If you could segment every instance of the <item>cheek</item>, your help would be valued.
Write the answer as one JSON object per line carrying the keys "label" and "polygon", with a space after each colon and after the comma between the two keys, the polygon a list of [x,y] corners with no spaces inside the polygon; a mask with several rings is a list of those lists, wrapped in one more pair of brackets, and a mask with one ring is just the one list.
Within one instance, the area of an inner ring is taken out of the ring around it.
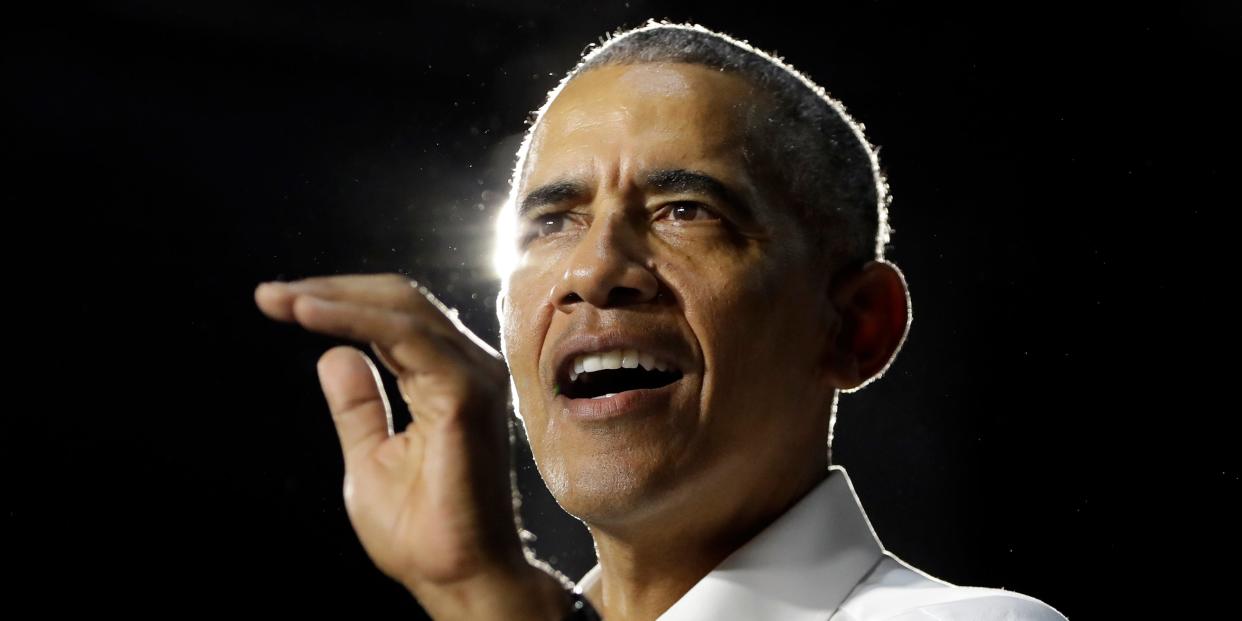
{"label": "cheek", "polygon": [[679,277],[685,284],[686,316],[700,343],[705,363],[704,412],[741,407],[754,408],[760,404],[770,404],[795,391],[797,386],[808,381],[804,363],[809,363],[814,331],[808,320],[809,301],[797,287],[805,276],[788,269],[783,261],[741,256],[730,259],[722,258],[688,267]]}
{"label": "cheek", "polygon": [[531,312],[539,306],[519,291],[516,295],[510,295],[506,303],[506,310],[501,316],[501,337],[511,378],[511,393],[514,410],[522,425],[533,456],[541,473],[549,487],[553,487],[553,482],[565,478],[559,460],[554,465],[547,462],[547,455],[555,453],[544,450],[550,440],[550,435],[546,426],[555,418],[545,415],[549,403],[542,393],[538,371],[538,360],[542,342],[541,336],[547,332],[541,326],[536,312]]}
{"label": "cheek", "polygon": [[539,362],[551,315],[551,308],[537,292],[545,290],[528,276],[515,272],[505,292],[504,311],[499,315],[502,346],[510,372],[514,394],[514,404],[524,421],[531,416],[542,418],[542,409],[545,405],[542,385],[539,373]]}
{"label": "cheek", "polygon": [[740,340],[749,342],[748,336],[764,329],[764,324],[784,301],[781,283],[782,274],[775,262],[761,257],[755,250],[741,255],[723,252],[699,253],[700,260],[684,258],[669,263],[670,279],[680,282],[687,319],[698,335],[706,356],[731,353],[731,344]]}

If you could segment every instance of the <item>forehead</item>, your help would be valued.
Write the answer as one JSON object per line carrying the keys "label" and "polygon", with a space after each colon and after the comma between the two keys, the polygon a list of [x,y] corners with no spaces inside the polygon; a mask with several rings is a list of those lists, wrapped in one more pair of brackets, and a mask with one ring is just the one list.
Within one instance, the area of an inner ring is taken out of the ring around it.
{"label": "forehead", "polygon": [[749,114],[757,104],[755,89],[742,77],[704,66],[684,63],[652,63],[604,66],[583,73],[570,80],[539,120],[527,157],[523,185],[527,187],[564,176],[590,176],[611,165],[638,170],[665,167],[712,168],[744,166],[743,146]]}

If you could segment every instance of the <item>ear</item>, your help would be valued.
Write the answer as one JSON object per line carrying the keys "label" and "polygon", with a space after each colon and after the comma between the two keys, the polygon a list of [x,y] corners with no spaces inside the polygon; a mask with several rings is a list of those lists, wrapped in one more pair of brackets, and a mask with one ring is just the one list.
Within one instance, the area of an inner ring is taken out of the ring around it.
{"label": "ear", "polygon": [[836,388],[848,392],[856,391],[881,376],[895,358],[906,338],[912,318],[909,294],[904,276],[897,266],[884,260],[872,260],[858,268],[842,272],[834,280],[829,296],[837,312],[837,322],[830,331],[830,357],[828,369],[830,383]]}

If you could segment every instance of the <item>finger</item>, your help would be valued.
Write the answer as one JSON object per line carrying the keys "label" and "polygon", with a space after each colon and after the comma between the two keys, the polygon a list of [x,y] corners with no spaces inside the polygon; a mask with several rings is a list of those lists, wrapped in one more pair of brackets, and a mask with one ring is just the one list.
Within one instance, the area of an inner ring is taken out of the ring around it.
{"label": "finger", "polygon": [[391,412],[376,366],[360,351],[350,346],[339,346],[331,349],[321,356],[317,364],[318,375],[335,425],[347,465],[352,461],[351,456],[366,455],[394,433]]}
{"label": "finger", "polygon": [[297,295],[279,283],[269,283],[259,283],[254,292],[254,297],[256,304],[263,313],[274,319],[289,322],[294,321],[292,306]]}
{"label": "finger", "polygon": [[411,414],[417,419],[430,420],[444,413],[459,411],[449,403],[463,403],[470,400],[476,387],[486,387],[486,399],[507,398],[508,370],[502,359],[490,357],[466,343],[459,333],[446,338],[432,330],[418,317],[406,313],[319,299],[305,295],[299,297],[294,306],[294,312],[298,322],[309,329],[324,333],[360,341],[369,341],[384,353],[383,360],[397,377],[403,400],[411,407]]}
{"label": "finger", "polygon": [[276,281],[260,283],[254,292],[256,304],[268,315],[283,321],[293,321],[292,306],[300,295],[310,295],[321,299],[350,302],[393,310],[400,310],[417,314],[424,314],[440,323],[442,327],[449,329],[453,324],[445,317],[438,317],[447,310],[425,288],[417,287],[415,282],[398,275],[388,274],[350,275],[309,278],[291,282]]}
{"label": "finger", "polygon": [[[293,311],[302,327],[339,337],[357,340],[370,340],[374,347],[383,350],[385,363],[397,378],[403,400],[409,405],[421,381],[439,379],[441,388],[456,393],[466,390],[463,380],[478,369],[471,365],[451,338],[442,337],[413,315],[341,302],[332,302],[307,296],[300,296]],[[502,373],[498,366],[503,364],[493,360],[497,373]],[[462,373],[468,368],[475,369],[469,373]]]}
{"label": "finger", "polygon": [[398,343],[404,348],[411,342],[423,345],[415,348],[424,351],[425,365],[444,364],[456,348],[446,348],[446,338],[452,338],[454,334],[447,334],[420,315],[394,311],[346,302],[337,302],[310,296],[298,296],[293,305],[293,318],[306,329],[346,339],[375,343],[386,349],[394,348]]}
{"label": "finger", "polygon": [[[450,340],[468,359],[477,360],[476,348],[495,360],[502,359],[502,355],[489,344],[474,333],[460,321],[457,311],[446,306],[428,290],[405,276],[390,273],[386,274],[356,274],[307,278],[287,283],[273,282],[260,284],[256,292],[256,300],[267,315],[283,321],[294,321],[293,306],[300,295],[309,295],[322,299],[369,305],[391,310],[408,312],[423,318],[431,329]],[[468,347],[457,339],[456,335],[463,335],[475,348]],[[391,363],[381,355],[381,360],[392,371]]]}
{"label": "finger", "polygon": [[308,294],[319,298],[337,301],[346,301],[394,310],[400,310],[428,315],[429,320],[433,320],[446,329],[455,327],[449,318],[454,312],[437,299],[431,292],[413,280],[400,274],[386,273],[382,274],[354,274],[312,277],[286,283],[274,283],[293,294]]}
{"label": "finger", "polygon": [[395,375],[400,374],[400,365],[389,354],[386,348],[382,347],[378,343],[372,342],[371,347],[372,352],[381,362],[387,370]]}

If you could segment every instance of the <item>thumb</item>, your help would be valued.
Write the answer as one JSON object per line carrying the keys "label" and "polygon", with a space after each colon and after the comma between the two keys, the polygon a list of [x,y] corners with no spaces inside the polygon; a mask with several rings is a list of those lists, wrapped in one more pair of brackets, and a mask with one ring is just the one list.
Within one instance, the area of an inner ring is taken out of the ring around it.
{"label": "thumb", "polygon": [[352,454],[365,455],[393,434],[391,413],[378,370],[372,361],[360,350],[347,346],[337,346],[324,353],[317,363],[318,374],[338,435],[347,466]]}

